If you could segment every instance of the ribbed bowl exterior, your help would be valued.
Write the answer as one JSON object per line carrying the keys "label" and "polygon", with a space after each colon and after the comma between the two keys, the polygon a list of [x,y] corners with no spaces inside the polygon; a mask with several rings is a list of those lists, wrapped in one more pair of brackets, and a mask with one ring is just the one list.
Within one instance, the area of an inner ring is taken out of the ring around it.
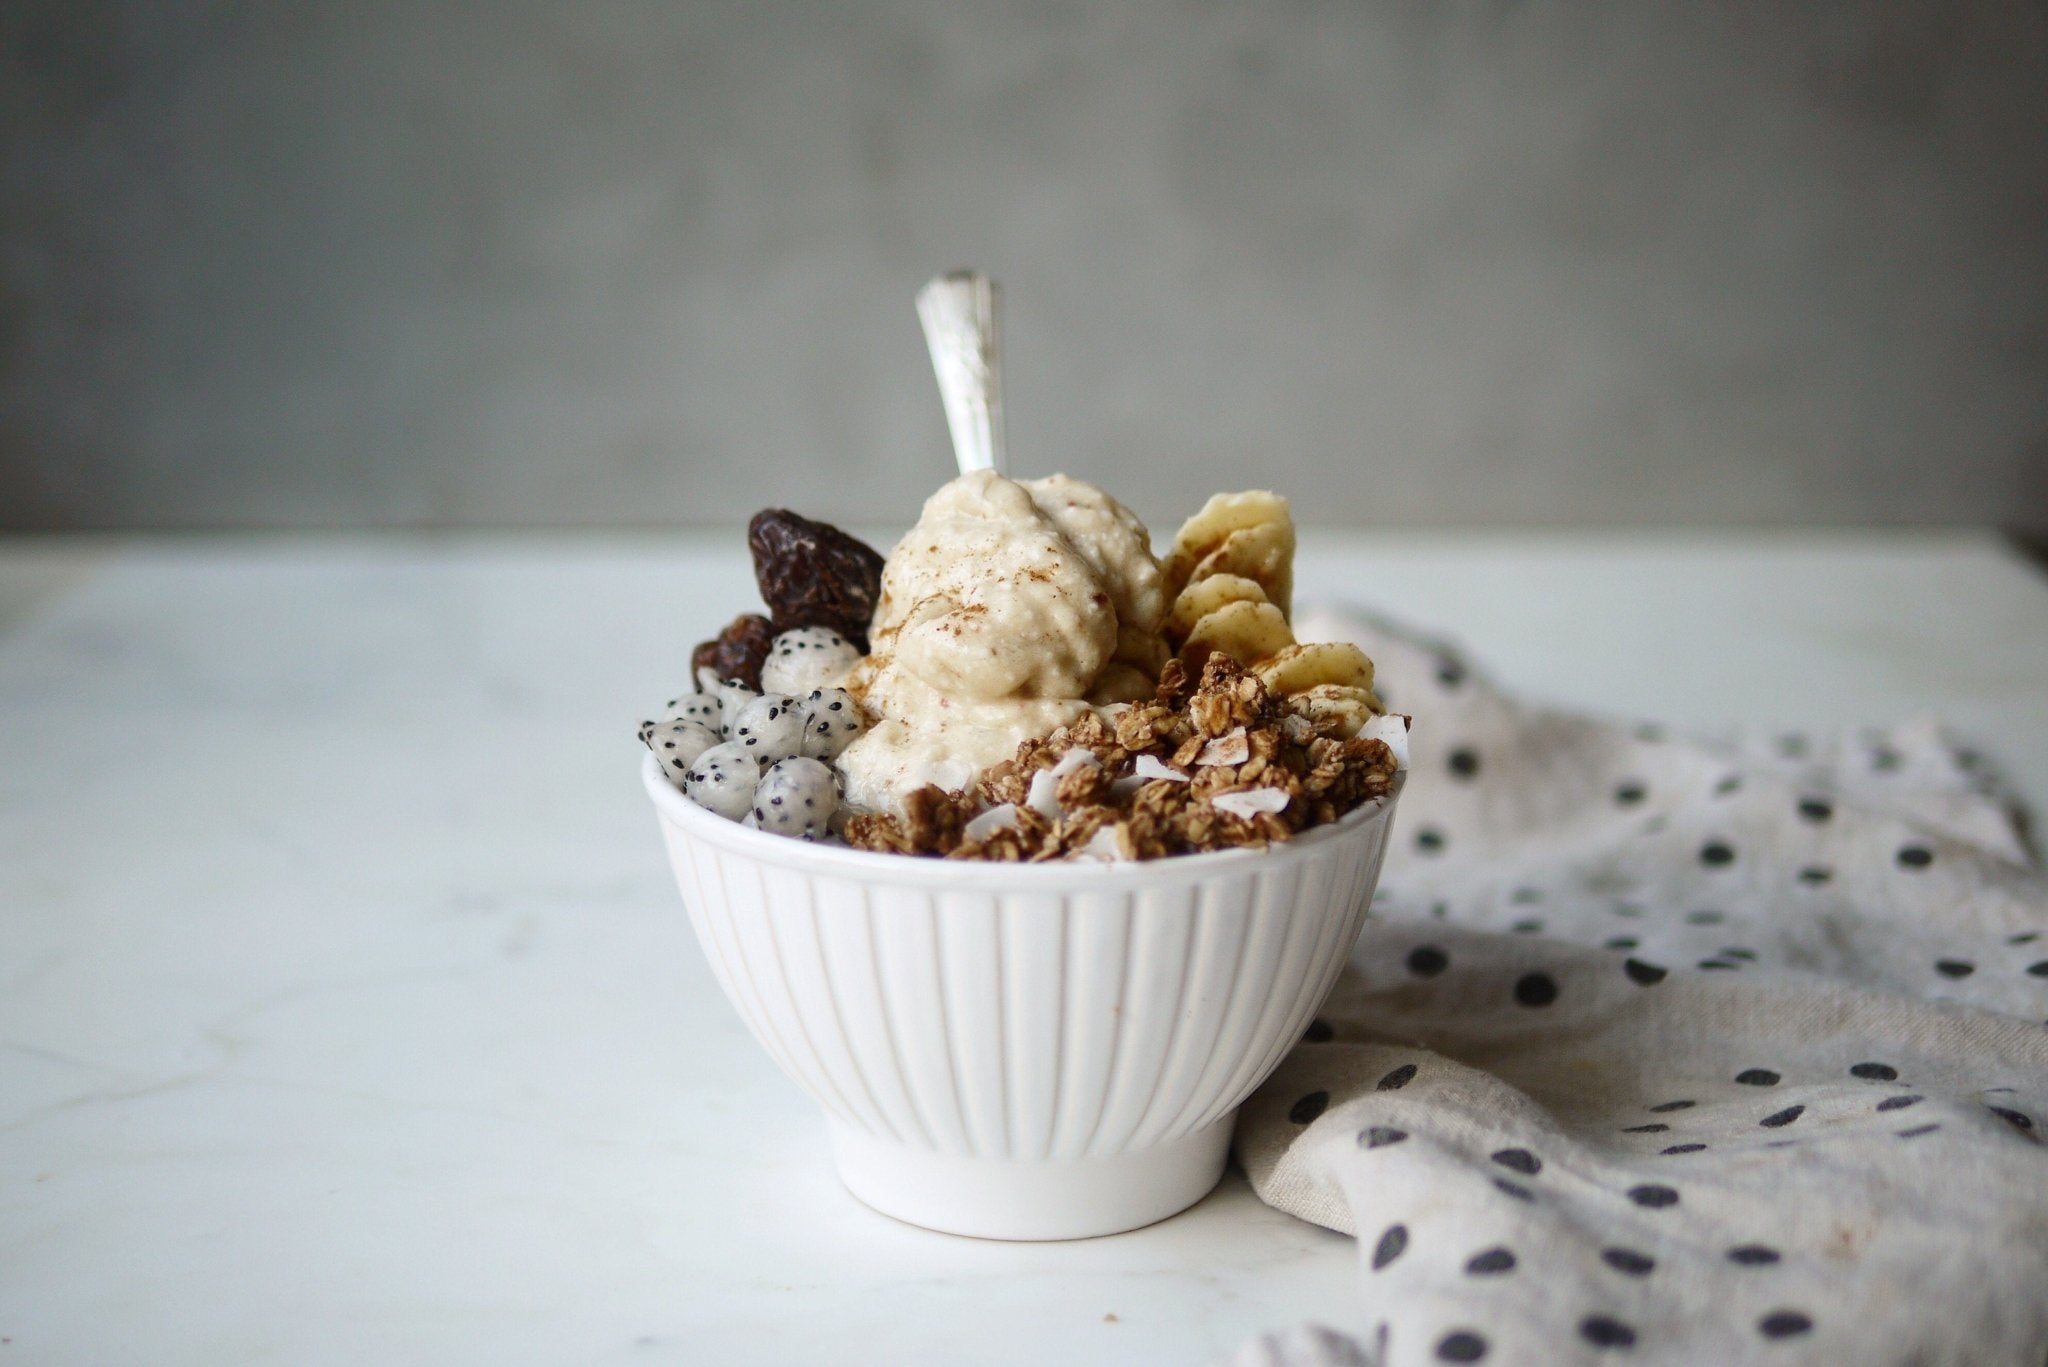
{"label": "ribbed bowl exterior", "polygon": [[1391,827],[1392,801],[1278,847],[1119,865],[999,865],[925,860],[806,845],[744,829],[695,808],[669,786],[649,759],[645,773],[690,919],[720,984],[769,1055],[839,1123],[890,1143],[960,1157],[1028,1162],[1086,1159],[1153,1149],[1220,1123],[1274,1070],[1332,986],[1366,915]]}

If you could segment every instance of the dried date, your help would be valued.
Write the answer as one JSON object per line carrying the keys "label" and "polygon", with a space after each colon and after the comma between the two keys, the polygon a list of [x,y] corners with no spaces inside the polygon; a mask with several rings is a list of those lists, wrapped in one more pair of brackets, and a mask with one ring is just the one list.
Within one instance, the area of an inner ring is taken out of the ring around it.
{"label": "dried date", "polygon": [[691,659],[692,671],[709,667],[722,679],[737,679],[756,692],[760,690],[762,665],[768,655],[775,631],[768,618],[748,612],[737,617],[714,639],[703,642],[694,648]]}
{"label": "dried date", "polygon": [[756,514],[749,524],[748,539],[762,598],[769,608],[776,633],[803,626],[826,626],[838,631],[864,653],[868,650],[867,630],[880,596],[883,556],[865,543],[829,524],[813,521],[784,509],[769,509]]}

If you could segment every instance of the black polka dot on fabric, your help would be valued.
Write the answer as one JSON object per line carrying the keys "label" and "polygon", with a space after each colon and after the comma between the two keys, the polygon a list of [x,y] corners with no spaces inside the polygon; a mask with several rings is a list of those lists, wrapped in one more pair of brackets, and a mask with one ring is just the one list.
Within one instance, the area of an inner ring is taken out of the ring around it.
{"label": "black polka dot on fabric", "polygon": [[1656,1267],[1655,1260],[1649,1256],[1628,1248],[1613,1247],[1602,1250],[1601,1259],[1610,1267],[1627,1275],[1644,1277]]}
{"label": "black polka dot on fabric", "polygon": [[1719,951],[1723,957],[1750,962],[1755,961],[1758,956],[1755,951],[1742,947],[1725,947]]}
{"label": "black polka dot on fabric", "polygon": [[1886,1098],[1878,1103],[1875,1109],[1879,1112],[1891,1112],[1909,1107],[1923,1100],[1921,1095],[1900,1095]]}
{"label": "black polka dot on fabric", "polygon": [[2029,965],[2025,971],[2032,976],[2048,978],[2048,960],[2043,960]]}
{"label": "black polka dot on fabric", "polygon": [[1659,1152],[1664,1155],[1680,1155],[1703,1151],[1709,1146],[1703,1143],[1684,1143],[1666,1147]]}
{"label": "black polka dot on fabric", "polygon": [[1451,751],[1447,758],[1447,767],[1453,776],[1464,779],[1474,778],[1479,771],[1480,763],[1476,752],[1467,747],[1461,747]]}
{"label": "black polka dot on fabric", "polygon": [[1853,1076],[1867,1080],[1886,1081],[1896,1080],[1898,1076],[1897,1070],[1889,1065],[1877,1062],[1864,1062],[1853,1065],[1849,1071]]}
{"label": "black polka dot on fabric", "polygon": [[1801,882],[1810,885],[1820,885],[1829,882],[1833,876],[1832,870],[1822,866],[1807,866],[1800,870],[1798,877]]}
{"label": "black polka dot on fabric", "polygon": [[1771,1265],[1780,1261],[1781,1256],[1778,1251],[1767,1246],[1756,1244],[1749,1244],[1730,1249],[1727,1254],[1729,1260],[1741,1266],[1753,1267]]}
{"label": "black polka dot on fabric", "polygon": [[1950,979],[1958,980],[1969,976],[1975,972],[1975,965],[1968,961],[1944,958],[1936,961],[1934,967],[1939,974]]}
{"label": "black polka dot on fabric", "polygon": [[1725,867],[1733,863],[1736,857],[1734,848],[1722,840],[1712,840],[1702,845],[1698,853],[1699,862],[1706,867],[1715,868]]}
{"label": "black polka dot on fabric", "polygon": [[1636,1332],[1624,1323],[1605,1316],[1596,1316],[1585,1317],[1579,1324],[1579,1334],[1588,1342],[1599,1348],[1627,1348],[1633,1346],[1637,1339]]}
{"label": "black polka dot on fabric", "polygon": [[1530,918],[1519,920],[1511,924],[1510,929],[1513,933],[1528,934],[1539,934],[1544,930],[1545,924],[1542,920]]}
{"label": "black polka dot on fabric", "polygon": [[1408,1246],[1409,1236],[1406,1226],[1398,1223],[1388,1227],[1382,1234],[1375,1246],[1370,1265],[1374,1271],[1380,1270],[1400,1257]]}
{"label": "black polka dot on fabric", "polygon": [[2007,937],[2006,944],[2015,946],[2033,943],[2039,939],[2041,933],[2037,931],[2027,931],[2014,934]]}
{"label": "black polka dot on fabric", "polygon": [[1446,688],[1457,688],[1465,679],[1465,669],[1463,663],[1448,656],[1439,659],[1436,675],[1438,683]]}
{"label": "black polka dot on fabric", "polygon": [[1775,1086],[1781,1081],[1781,1074],[1768,1069],[1750,1068],[1737,1074],[1733,1081],[1739,1084],[1754,1086]]}
{"label": "black polka dot on fabric", "polygon": [[1811,822],[1824,822],[1830,819],[1833,813],[1832,805],[1827,801],[1809,798],[1800,801],[1797,809],[1800,816]]}
{"label": "black polka dot on fabric", "polygon": [[1439,1360],[1452,1363],[1474,1363],[1483,1359],[1488,1351],[1487,1341],[1477,1334],[1467,1331],[1457,1331],[1447,1335],[1437,1344],[1436,1355]]}
{"label": "black polka dot on fabric", "polygon": [[1631,980],[1640,985],[1647,986],[1662,982],[1668,975],[1668,969],[1630,957],[1624,964],[1624,971]]}
{"label": "black polka dot on fabric", "polygon": [[1307,1125],[1324,1113],[1329,1101],[1328,1091],[1319,1090],[1305,1095],[1295,1102],[1288,1112],[1288,1119],[1293,1123],[1299,1125]]}
{"label": "black polka dot on fabric", "polygon": [[1542,1165],[1541,1161],[1526,1149],[1516,1148],[1507,1148],[1495,1152],[1490,1155],[1492,1161],[1502,1166],[1531,1177],[1541,1171]]}
{"label": "black polka dot on fabric", "polygon": [[1629,1189],[1626,1196],[1638,1206],[1650,1209],[1667,1208],[1677,1204],[1680,1199],[1679,1193],[1670,1187],[1656,1184],[1643,1184]]}
{"label": "black polka dot on fabric", "polygon": [[1688,1099],[1681,1099],[1658,1104],[1647,1108],[1653,1113],[1667,1113],[1690,1108],[1696,1105],[1696,1101]]}
{"label": "black polka dot on fabric", "polygon": [[1515,1000],[1524,1007],[1536,1008],[1547,1007],[1557,999],[1559,991],[1556,981],[1546,974],[1538,972],[1525,975],[1516,982],[1514,989]]}
{"label": "black polka dot on fabric", "polygon": [[1939,1123],[1929,1123],[1897,1132],[1898,1137],[1904,1139],[1911,1139],[1923,1136],[1937,1131],[1940,1127]]}
{"label": "black polka dot on fabric", "polygon": [[1604,947],[1610,950],[1618,950],[1623,951],[1632,950],[1639,947],[1640,943],[1638,938],[1630,936],[1611,937],[1604,942]]}
{"label": "black polka dot on fabric", "polygon": [[1794,1105],[1762,1118],[1759,1122],[1760,1126],[1771,1128],[1780,1128],[1794,1122],[1805,1112],[1804,1105]]}
{"label": "black polka dot on fabric", "polygon": [[1660,1133],[1669,1131],[1669,1125],[1659,1122],[1653,1122],[1624,1128],[1623,1133]]}
{"label": "black polka dot on fabric", "polygon": [[2023,1113],[2007,1108],[1993,1105],[1988,1107],[1991,1112],[2020,1130],[2031,1131],[2035,1126],[2031,1118]]}
{"label": "black polka dot on fabric", "polygon": [[1911,845],[1900,848],[1897,852],[1895,858],[1900,867],[1911,870],[1921,870],[1931,865],[1934,857],[1931,851],[1922,846]]}
{"label": "black polka dot on fabric", "polygon": [[1525,1201],[1535,1201],[1534,1193],[1527,1188],[1504,1179],[1495,1179],[1494,1185],[1503,1193],[1515,1199]]}
{"label": "black polka dot on fabric", "polygon": [[1613,799],[1618,805],[1631,806],[1641,803],[1646,795],[1646,790],[1640,783],[1628,782],[1620,785],[1614,790]]}
{"label": "black polka dot on fabric", "polygon": [[1465,1264],[1465,1271],[1472,1275],[1496,1275],[1513,1270],[1517,1264],[1514,1254],[1504,1247],[1495,1247],[1475,1255]]}
{"label": "black polka dot on fabric", "polygon": [[1697,969],[1705,971],[1732,971],[1737,970],[1739,966],[1733,962],[1717,958],[1699,960],[1696,965]]}
{"label": "black polka dot on fabric", "polygon": [[1758,1323],[1758,1329],[1767,1339],[1782,1339],[1808,1333],[1813,1327],[1813,1322],[1809,1316],[1801,1312],[1789,1310],[1779,1310],[1766,1315]]}
{"label": "black polka dot on fabric", "polygon": [[1688,924],[1699,925],[1713,925],[1723,923],[1726,919],[1726,914],[1720,910],[1710,909],[1702,909],[1689,912],[1683,917]]}
{"label": "black polka dot on fabric", "polygon": [[1540,902],[1544,900],[1543,891],[1539,888],[1531,886],[1523,886],[1515,888],[1510,897],[1510,902],[1516,904],[1531,904]]}
{"label": "black polka dot on fabric", "polygon": [[1425,828],[1417,832],[1415,839],[1416,848],[1425,853],[1436,853],[1441,851],[1446,843],[1444,835],[1434,828]]}
{"label": "black polka dot on fabric", "polygon": [[1376,1090],[1383,1091],[1397,1090],[1407,1085],[1417,1074],[1417,1065],[1411,1063],[1399,1066],[1381,1078],[1376,1084]]}
{"label": "black polka dot on fabric", "polygon": [[1303,1038],[1306,1042],[1315,1043],[1327,1042],[1334,1038],[1334,1029],[1326,1020],[1316,1019],[1311,1021],[1304,1034]]}
{"label": "black polka dot on fabric", "polygon": [[1397,1128],[1382,1126],[1372,1126],[1358,1134],[1358,1142],[1361,1148],[1372,1149],[1384,1147],[1404,1141],[1409,1137],[1407,1132]]}
{"label": "black polka dot on fabric", "polygon": [[1431,977],[1443,972],[1449,965],[1448,955],[1442,948],[1432,945],[1423,945],[1411,950],[1406,961],[1408,970],[1416,976]]}

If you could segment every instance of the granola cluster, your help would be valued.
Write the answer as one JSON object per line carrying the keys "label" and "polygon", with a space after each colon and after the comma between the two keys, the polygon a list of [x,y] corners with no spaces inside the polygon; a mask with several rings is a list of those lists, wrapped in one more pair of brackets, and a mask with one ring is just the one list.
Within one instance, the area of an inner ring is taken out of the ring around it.
{"label": "granola cluster", "polygon": [[1278,695],[1226,653],[1209,653],[1196,679],[1179,660],[1168,661],[1152,701],[1109,708],[1019,746],[1015,757],[987,770],[970,791],[949,793],[931,785],[911,793],[901,813],[850,817],[843,833],[849,844],[868,850],[1009,862],[1043,862],[1090,856],[1138,860],[1239,847],[1260,847],[1334,820],[1391,790],[1398,766],[1392,750],[1379,739],[1338,736],[1338,723],[1312,716],[1304,701]]}

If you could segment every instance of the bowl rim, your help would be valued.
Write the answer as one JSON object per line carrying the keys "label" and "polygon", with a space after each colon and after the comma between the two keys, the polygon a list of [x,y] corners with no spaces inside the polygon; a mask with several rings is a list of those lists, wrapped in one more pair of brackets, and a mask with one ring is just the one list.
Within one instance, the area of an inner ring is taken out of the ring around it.
{"label": "bowl rim", "polygon": [[940,859],[810,843],[748,828],[697,806],[667,780],[652,752],[641,755],[642,784],[661,818],[692,838],[744,859],[809,873],[837,875],[873,883],[940,884],[957,887],[992,886],[997,890],[1035,891],[1109,889],[1134,883],[1171,882],[1250,871],[1250,865],[1315,857],[1315,852],[1362,836],[1391,817],[1408,774],[1405,768],[1398,771],[1389,794],[1368,802],[1337,820],[1275,845],[1181,855],[1143,861],[1031,864]]}

